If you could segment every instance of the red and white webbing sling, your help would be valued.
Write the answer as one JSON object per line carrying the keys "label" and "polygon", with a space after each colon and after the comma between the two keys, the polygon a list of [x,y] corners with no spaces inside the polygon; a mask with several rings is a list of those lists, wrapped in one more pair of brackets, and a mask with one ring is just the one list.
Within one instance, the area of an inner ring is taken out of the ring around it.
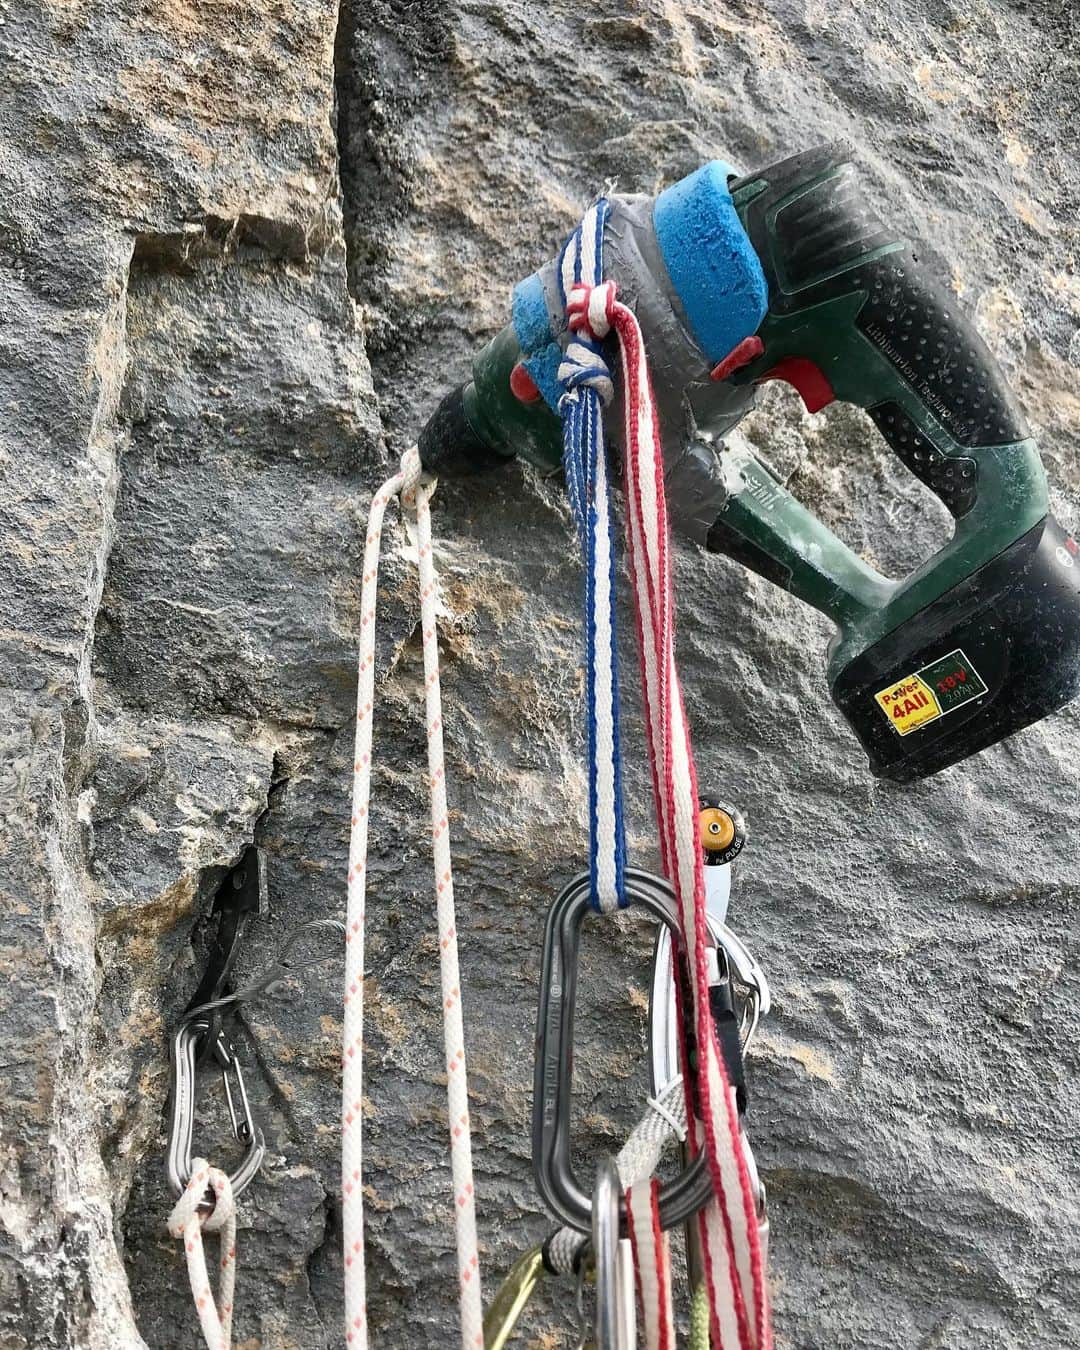
{"label": "red and white webbing sling", "polygon": [[[602,281],[602,239],[607,207],[603,199],[589,210],[560,257],[560,277],[572,336],[558,375],[569,393],[588,390],[605,407],[612,399],[612,380],[600,344],[612,332],[618,339],[624,412],[624,478],[628,556],[636,612],[647,736],[663,870],[677,895],[683,939],[693,980],[693,1017],[699,1051],[697,1085],[691,1083],[684,1046],[682,1056],[693,1149],[705,1152],[715,1196],[699,1218],[713,1340],[718,1350],[769,1350],[771,1333],[765,1264],[750,1173],[744,1156],[735,1096],[728,1079],[709,1007],[706,912],[702,856],[698,840],[698,793],[691,746],[675,658],[673,589],[661,441],[644,342],[634,312],[617,300],[615,283]],[[666,1239],[659,1233],[655,1187],[646,1182],[628,1195],[647,1345],[674,1346]],[[694,1086],[701,1115],[694,1114]]]}

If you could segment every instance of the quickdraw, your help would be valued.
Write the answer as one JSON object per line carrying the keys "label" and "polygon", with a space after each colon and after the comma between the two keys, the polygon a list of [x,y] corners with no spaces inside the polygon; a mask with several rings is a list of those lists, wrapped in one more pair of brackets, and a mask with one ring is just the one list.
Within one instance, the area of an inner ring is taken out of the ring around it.
{"label": "quickdraw", "polygon": [[[236,1201],[257,1175],[266,1153],[263,1133],[254,1120],[242,1069],[228,1025],[242,1005],[274,991],[288,978],[329,957],[327,951],[298,959],[292,953],[314,933],[343,933],[345,927],[337,920],[315,920],[298,926],[288,938],[273,963],[253,979],[234,991],[230,985],[250,918],[267,916],[266,858],[258,847],[250,846],[219,887],[210,913],[218,923],[205,973],[173,1035],[171,1045],[170,1123],[166,1155],[166,1172],[177,1201],[166,1225],[172,1236],[183,1240],[192,1292],[203,1334],[210,1350],[229,1350],[236,1274]],[[212,1165],[203,1157],[192,1157],[199,1067],[208,1061],[219,1066],[233,1137],[245,1149],[240,1162],[230,1174]],[[221,1234],[218,1292],[213,1292],[207,1272],[203,1235],[216,1232]]]}

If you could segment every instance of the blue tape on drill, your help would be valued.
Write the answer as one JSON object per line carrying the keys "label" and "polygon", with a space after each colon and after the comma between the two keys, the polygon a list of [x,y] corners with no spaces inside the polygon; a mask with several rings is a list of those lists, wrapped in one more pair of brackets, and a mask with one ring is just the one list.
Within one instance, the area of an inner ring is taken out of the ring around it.
{"label": "blue tape on drill", "polygon": [[512,299],[512,321],[521,351],[526,355],[530,355],[554,340],[550,325],[550,318],[540,275],[535,273],[515,286]]}
{"label": "blue tape on drill", "polygon": [[654,229],[671,279],[696,338],[711,363],[717,363],[742,340],[756,332],[768,309],[768,290],[762,268],[737,215],[727,184],[731,168],[721,161],[713,161],[658,195],[654,209]]}
{"label": "blue tape on drill", "polygon": [[539,390],[545,401],[552,411],[558,413],[558,404],[564,390],[557,376],[557,372],[563,357],[562,349],[552,340],[547,346],[524,360],[523,364]]}
{"label": "blue tape on drill", "polygon": [[550,325],[550,317],[540,274],[534,274],[514,287],[512,303],[512,320],[525,367],[551,410],[558,413],[558,403],[563,390],[556,376],[562,356],[561,350],[554,340]]}

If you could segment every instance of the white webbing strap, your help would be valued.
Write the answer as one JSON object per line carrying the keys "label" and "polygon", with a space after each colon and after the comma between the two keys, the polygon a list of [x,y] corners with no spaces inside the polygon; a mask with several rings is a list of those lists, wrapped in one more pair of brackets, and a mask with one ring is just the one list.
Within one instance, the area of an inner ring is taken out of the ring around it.
{"label": "white webbing strap", "polygon": [[640,1298],[647,1350],[675,1350],[675,1334],[668,1235],[661,1230],[658,1204],[659,1182],[654,1176],[647,1180],[631,1186],[626,1193],[627,1221],[634,1261],[635,1276]]}
{"label": "white webbing strap", "polygon": [[445,776],[437,629],[437,586],[433,560],[429,501],[435,484],[422,482],[419,454],[414,446],[402,457],[401,469],[374,494],[369,512],[363,565],[352,810],[349,857],[346,971],[344,1006],[342,1183],[347,1345],[362,1350],[367,1346],[362,1179],[364,925],[373,720],[377,582],[383,520],[388,502],[400,493],[403,509],[415,514],[425,686],[428,769],[444,1027],[444,1037],[463,1350],[483,1350],[481,1279],[479,1270],[464,1039]]}

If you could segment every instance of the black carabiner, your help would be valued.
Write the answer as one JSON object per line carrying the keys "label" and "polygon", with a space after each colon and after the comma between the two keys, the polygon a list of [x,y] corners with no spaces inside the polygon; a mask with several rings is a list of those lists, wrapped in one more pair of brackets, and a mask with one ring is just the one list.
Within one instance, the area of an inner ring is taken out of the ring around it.
{"label": "black carabiner", "polygon": [[[570,1153],[570,1109],[574,1019],[577,985],[577,962],[581,925],[590,908],[591,880],[585,872],[570,882],[552,904],[546,923],[540,985],[534,1080],[532,1143],[534,1177],[541,1198],[559,1221],[584,1233],[592,1230],[591,1200],[574,1175]],[[703,1151],[678,1176],[662,1185],[659,1195],[660,1224],[665,1230],[680,1225],[706,1205],[714,1192]],[[633,905],[643,908],[671,931],[675,950],[682,951],[676,897],[667,881],[643,870],[628,868],[625,874],[626,895]],[[620,1197],[620,1224],[625,1232],[625,1199]],[[690,986],[684,960],[680,960],[681,976]]]}

